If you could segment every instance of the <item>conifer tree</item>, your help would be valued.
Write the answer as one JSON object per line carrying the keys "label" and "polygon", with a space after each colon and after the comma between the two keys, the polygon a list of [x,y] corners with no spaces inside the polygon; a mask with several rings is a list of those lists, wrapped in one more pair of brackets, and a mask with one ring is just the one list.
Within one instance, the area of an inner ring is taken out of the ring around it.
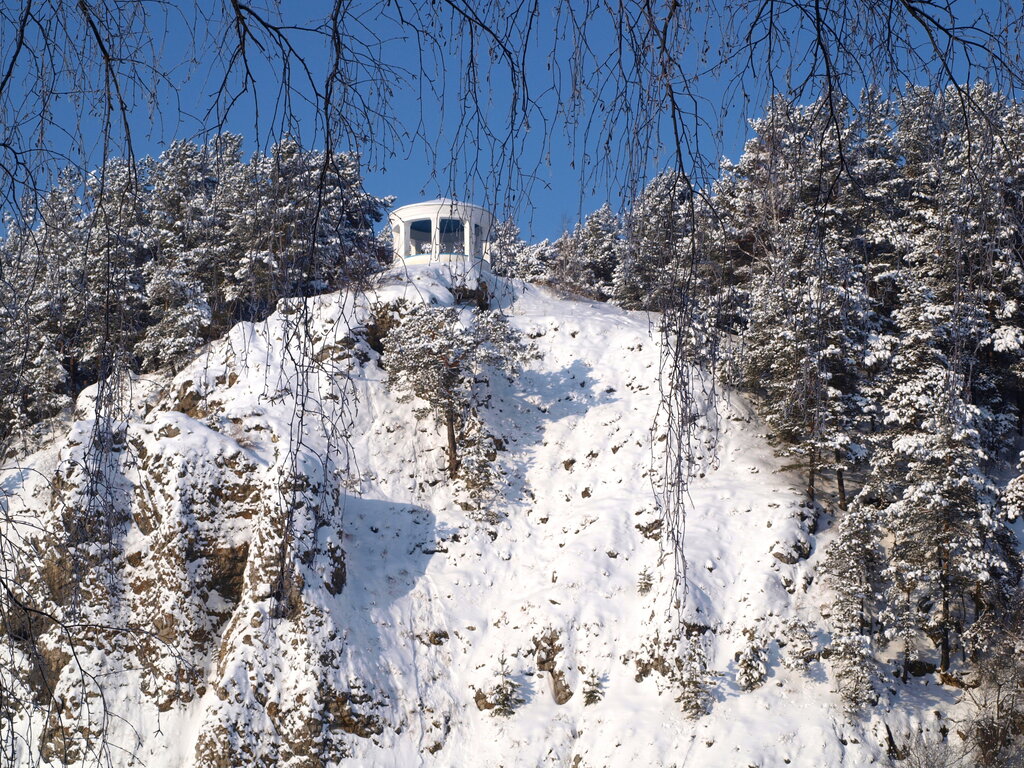
{"label": "conifer tree", "polygon": [[404,400],[419,399],[426,404],[416,410],[419,417],[432,414],[446,431],[449,475],[453,477],[460,471],[460,442],[481,428],[475,421],[481,390],[478,377],[498,373],[510,376],[532,355],[531,348],[500,314],[457,307],[437,307],[417,305],[409,310],[384,338],[384,364],[388,371],[388,387]]}
{"label": "conifer tree", "polygon": [[685,257],[684,240],[693,231],[690,212],[691,188],[685,177],[679,171],[664,171],[649,182],[626,215],[621,256],[613,274],[612,293],[616,302],[629,309],[660,309],[665,304],[678,260]]}
{"label": "conifer tree", "polygon": [[488,256],[493,270],[497,275],[531,281],[539,280],[545,276],[549,254],[546,249],[530,246],[522,240],[520,230],[513,219],[510,218],[496,224],[488,249]]}
{"label": "conifer tree", "polygon": [[554,247],[557,255],[548,267],[548,274],[552,281],[576,293],[601,300],[607,300],[613,294],[613,279],[622,249],[618,219],[607,203],[588,216],[583,223],[557,241]]}
{"label": "conifer tree", "polygon": [[681,704],[684,714],[691,719],[696,719],[708,713],[711,705],[711,690],[714,679],[708,668],[706,653],[700,636],[691,635],[685,639],[685,648],[678,661],[678,682],[680,691],[677,701]]}
{"label": "conifer tree", "polygon": [[127,371],[132,362],[133,349],[147,321],[143,267],[149,256],[150,235],[144,203],[141,170],[138,166],[120,158],[113,158],[86,179],[82,246],[73,256],[76,260],[72,267],[81,290],[77,297],[69,306],[68,324],[77,330],[77,347],[71,355],[89,370],[91,378],[104,378],[114,370]]}
{"label": "conifer tree", "polygon": [[759,632],[753,628],[745,628],[743,632],[745,643],[744,647],[736,654],[737,670],[737,681],[744,690],[753,690],[763,685],[767,677],[767,663],[765,643]]}
{"label": "conifer tree", "polygon": [[216,178],[209,164],[209,152],[193,143],[180,141],[174,143],[157,160],[149,162],[147,204],[150,219],[151,257],[145,265],[146,296],[152,322],[136,348],[144,369],[151,369],[166,363],[176,364],[188,359],[202,341],[212,319],[208,290],[213,287],[204,285],[202,276],[213,273],[217,241],[223,236],[224,223],[213,205]]}
{"label": "conifer tree", "polygon": [[903,269],[897,279],[898,305],[892,319],[900,340],[886,376],[884,415],[886,433],[874,456],[872,473],[881,505],[881,519],[893,542],[888,552],[886,621],[889,635],[901,637],[907,658],[912,654],[917,632],[926,634],[939,650],[939,669],[947,670],[962,631],[982,613],[999,605],[1017,572],[1016,554],[1007,547],[1006,516],[997,503],[997,491],[987,469],[997,457],[990,450],[1002,421],[995,412],[1001,407],[985,390],[984,361],[978,355],[992,335],[993,317],[986,306],[985,271],[977,261],[990,249],[981,240],[963,198],[962,143],[968,139],[963,125],[957,126],[959,110],[943,96],[913,88],[903,101],[897,138],[906,161],[905,174],[913,190],[904,221]]}
{"label": "conifer tree", "polygon": [[823,101],[802,109],[776,98],[764,118],[753,123],[758,135],[747,143],[741,162],[729,168],[720,192],[728,199],[727,210],[735,218],[732,249],[750,254],[752,272],[740,382],[762,395],[762,411],[778,443],[806,457],[809,498],[814,501],[818,474],[827,469],[835,470],[841,508],[846,506],[844,472],[864,454],[857,437],[859,376],[868,332],[866,280],[843,209],[845,188],[840,172],[840,148],[848,132],[831,124]]}
{"label": "conifer tree", "polygon": [[838,522],[835,538],[827,550],[823,570],[835,597],[828,611],[831,636],[829,661],[840,692],[851,709],[858,709],[871,703],[874,696],[874,685],[877,675],[873,658],[873,625],[877,610],[877,594],[881,587],[882,549],[876,511],[863,501],[866,494],[860,496]]}
{"label": "conifer tree", "polygon": [[520,706],[526,702],[521,693],[521,684],[513,678],[509,670],[506,657],[503,653],[499,658],[498,681],[491,693],[491,698],[494,705],[491,711],[492,716],[511,717]]}
{"label": "conifer tree", "polygon": [[600,677],[595,670],[591,669],[584,681],[584,685],[583,698],[585,706],[589,706],[597,704],[604,698],[604,692],[602,682]]}

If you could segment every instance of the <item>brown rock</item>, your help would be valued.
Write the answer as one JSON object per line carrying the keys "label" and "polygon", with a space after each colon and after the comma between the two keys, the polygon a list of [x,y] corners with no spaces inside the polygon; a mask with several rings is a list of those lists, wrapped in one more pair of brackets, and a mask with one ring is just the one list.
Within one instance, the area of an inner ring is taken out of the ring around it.
{"label": "brown rock", "polygon": [[477,690],[474,695],[474,701],[479,711],[491,710],[497,705],[488,699],[487,693],[481,690]]}
{"label": "brown rock", "polygon": [[537,666],[540,671],[548,672],[553,697],[557,705],[563,705],[573,696],[572,688],[568,685],[564,671],[557,668],[556,655],[565,649],[558,641],[560,636],[555,629],[550,629],[543,634],[534,638],[534,645],[536,650]]}

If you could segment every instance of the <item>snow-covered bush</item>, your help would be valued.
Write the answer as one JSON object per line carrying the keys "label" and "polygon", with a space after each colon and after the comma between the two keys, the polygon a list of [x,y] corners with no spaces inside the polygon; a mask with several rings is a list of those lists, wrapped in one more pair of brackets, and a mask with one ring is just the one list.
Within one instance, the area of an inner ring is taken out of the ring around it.
{"label": "snow-covered bush", "polygon": [[767,677],[767,651],[762,634],[753,628],[747,628],[742,631],[746,642],[745,647],[736,654],[737,670],[737,681],[744,690],[753,690],[763,685]]}

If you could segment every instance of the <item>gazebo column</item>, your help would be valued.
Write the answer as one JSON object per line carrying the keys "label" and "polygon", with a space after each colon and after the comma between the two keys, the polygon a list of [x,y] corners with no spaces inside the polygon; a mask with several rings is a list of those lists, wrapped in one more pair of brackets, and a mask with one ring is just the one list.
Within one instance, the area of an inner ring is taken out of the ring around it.
{"label": "gazebo column", "polygon": [[472,241],[473,229],[471,221],[468,219],[462,219],[463,233],[463,253],[468,256],[472,254],[471,245],[472,247]]}
{"label": "gazebo column", "polygon": [[411,243],[411,222],[403,219],[400,223],[400,241],[399,245],[402,258],[407,258],[411,253],[412,246]]}

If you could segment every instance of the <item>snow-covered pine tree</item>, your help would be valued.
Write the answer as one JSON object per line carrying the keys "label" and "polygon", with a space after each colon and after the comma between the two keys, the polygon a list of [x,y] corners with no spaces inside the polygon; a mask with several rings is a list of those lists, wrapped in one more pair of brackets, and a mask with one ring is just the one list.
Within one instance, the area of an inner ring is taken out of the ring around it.
{"label": "snow-covered pine tree", "polygon": [[699,635],[689,635],[685,640],[685,648],[678,661],[678,675],[679,695],[676,700],[681,706],[685,715],[693,720],[708,713],[711,706],[711,689],[714,683],[714,677],[708,668],[707,658],[702,639]]}
{"label": "snow-covered pine tree", "polygon": [[1024,452],[1019,456],[1016,468],[1016,473],[1004,488],[1000,496],[1000,505],[1007,519],[1011,523],[1024,516]]}
{"label": "snow-covered pine tree", "polygon": [[736,655],[737,671],[737,681],[742,689],[750,691],[762,686],[767,678],[767,652],[765,640],[760,632],[751,626],[743,630],[744,646]]}
{"label": "snow-covered pine tree", "polygon": [[57,412],[67,404],[67,375],[56,348],[55,308],[51,305],[45,289],[49,285],[48,260],[36,232],[16,226],[11,221],[8,228],[8,237],[0,245],[0,267],[5,289],[0,300],[0,368],[6,372],[0,383],[0,442],[23,431],[26,427]]}
{"label": "snow-covered pine tree", "polygon": [[684,175],[674,169],[661,173],[651,180],[633,203],[625,218],[621,257],[613,273],[612,292],[614,300],[621,306],[632,309],[660,309],[665,303],[679,259],[687,257],[682,242],[692,231],[692,218],[690,214],[691,187]]}
{"label": "snow-covered pine tree", "polygon": [[893,135],[894,106],[876,88],[868,87],[853,111],[849,141],[844,148],[848,185],[842,203],[843,215],[858,262],[863,265],[866,300],[862,308],[866,337],[854,399],[860,418],[862,455],[866,458],[872,449],[872,434],[882,429],[882,402],[884,398],[884,377],[897,341],[892,315],[897,306],[898,297],[897,278],[901,270],[902,219],[908,198],[907,187],[902,171],[898,147]]}
{"label": "snow-covered pine tree", "polygon": [[216,180],[211,206],[217,217],[218,223],[212,237],[207,238],[208,258],[211,265],[209,273],[202,276],[206,295],[211,307],[211,325],[209,333],[214,336],[221,334],[237,321],[251,316],[249,305],[235,275],[248,246],[246,238],[257,231],[257,223],[251,219],[251,206],[255,203],[258,186],[256,177],[249,165],[243,158],[242,136],[221,132],[206,144],[209,169]]}
{"label": "snow-covered pine tree", "polygon": [[593,668],[588,672],[584,682],[583,698],[585,707],[597,704],[604,698],[604,688],[601,678]]}
{"label": "snow-covered pine tree", "polygon": [[911,89],[902,104],[898,137],[906,164],[904,172],[913,190],[904,220],[903,258],[906,265],[897,279],[899,308],[892,315],[900,341],[888,372],[884,410],[886,433],[874,455],[871,481],[880,503],[880,519],[892,541],[888,554],[886,622],[889,636],[902,638],[905,657],[913,655],[916,632],[925,633],[939,650],[939,669],[949,669],[953,650],[962,642],[962,633],[980,613],[998,606],[1019,570],[1016,553],[1007,548],[1006,517],[997,504],[996,487],[986,469],[998,458],[987,449],[1000,422],[986,404],[978,402],[979,349],[983,349],[992,327],[978,259],[986,253],[974,238],[975,226],[964,203],[964,183],[961,143],[968,140],[957,124],[960,103],[955,94],[937,95],[923,89]]}
{"label": "snow-covered pine tree", "polygon": [[499,656],[498,681],[492,690],[489,697],[494,705],[491,711],[491,716],[511,717],[515,712],[526,700],[522,695],[520,683],[511,675],[505,655]]}
{"label": "snow-covered pine tree", "polygon": [[945,143],[942,164],[949,168],[949,179],[960,178],[958,193],[948,197],[956,218],[958,246],[966,257],[965,284],[971,289],[964,294],[985,316],[971,382],[972,401],[987,412],[988,423],[982,436],[985,450],[996,458],[1016,439],[1021,420],[1022,384],[1021,352],[1024,348],[1024,307],[1020,304],[1024,291],[1021,226],[1024,221],[1024,169],[1020,160],[1024,145],[1024,111],[986,84],[978,83],[969,90],[970,108],[965,110],[956,105],[956,93],[948,90],[943,100],[950,131],[958,140]]}
{"label": "snow-covered pine tree", "polygon": [[239,169],[224,181],[230,185],[226,195],[229,213],[228,238],[242,248],[225,276],[225,299],[233,306],[238,320],[265,316],[280,297],[307,296],[364,278],[367,272],[378,269],[373,224],[381,219],[390,199],[373,197],[363,190],[358,155],[307,151],[293,137],[286,137],[272,146],[268,154],[255,154],[244,169]]}
{"label": "snow-covered pine tree", "polygon": [[40,338],[50,345],[67,374],[67,393],[77,391],[81,384],[75,350],[84,347],[83,329],[74,324],[75,312],[85,290],[84,257],[85,238],[82,203],[78,193],[83,179],[69,168],[60,174],[56,183],[44,199],[41,207],[39,227],[32,234],[33,250],[38,254],[40,271],[37,275],[32,288],[33,303],[29,308],[29,321]]}
{"label": "snow-covered pine tree", "polygon": [[362,284],[368,276],[380,270],[378,240],[372,228],[383,219],[385,211],[393,202],[393,197],[377,198],[364,189],[359,155],[355,153],[336,153],[316,152],[309,155],[311,200],[308,228],[313,234],[310,258],[311,263],[307,267],[309,283],[307,291],[335,290],[347,285]]}
{"label": "snow-covered pine tree", "polygon": [[268,154],[256,153],[246,167],[248,177],[238,188],[243,197],[233,201],[228,236],[242,247],[241,256],[229,274],[226,296],[241,312],[238,319],[260,319],[270,312],[280,297],[298,294],[312,276],[307,273],[307,259],[310,249],[309,213],[313,199],[315,176],[308,156],[294,139],[286,137],[272,146]]}
{"label": "snow-covered pine tree", "polygon": [[549,265],[554,262],[557,257],[557,249],[555,243],[545,239],[537,243],[527,245],[523,248],[520,259],[520,267],[517,276],[522,276],[522,279],[533,281],[542,281],[547,279]]}
{"label": "snow-covered pine tree", "polygon": [[213,274],[216,245],[223,236],[224,221],[212,204],[217,181],[209,162],[210,156],[206,149],[191,142],[175,141],[159,158],[148,163],[146,204],[148,209],[151,257],[145,266],[146,291],[151,321],[136,349],[145,370],[167,364],[176,365],[188,359],[202,341],[212,321],[209,293],[212,286],[204,284],[203,276]]}
{"label": "snow-covered pine tree", "polygon": [[489,246],[489,259],[493,271],[500,276],[526,279],[521,271],[519,262],[522,250],[525,245],[520,236],[520,230],[514,219],[509,218],[497,223],[494,228]]}
{"label": "snow-covered pine tree", "polygon": [[848,140],[844,149],[848,185],[843,202],[843,215],[867,271],[868,291],[874,314],[884,321],[894,311],[897,294],[895,280],[900,264],[897,245],[902,239],[900,222],[905,212],[908,191],[902,173],[898,147],[894,137],[894,107],[874,86],[865,90],[853,111]]}
{"label": "snow-covered pine tree", "polygon": [[86,179],[83,245],[76,255],[80,261],[72,268],[82,274],[82,291],[69,307],[69,324],[78,329],[80,347],[72,355],[92,370],[92,379],[102,379],[115,370],[128,370],[133,358],[132,350],[139,339],[147,318],[143,266],[151,255],[149,248],[151,241],[140,166],[120,158],[112,158]]}
{"label": "snow-covered pine tree", "polygon": [[590,285],[604,300],[611,297],[615,269],[619,261],[622,248],[620,221],[607,202],[596,211],[587,216],[578,232],[583,284]]}
{"label": "snow-covered pine tree", "polygon": [[483,439],[477,413],[482,393],[480,378],[496,373],[512,376],[533,353],[532,349],[498,313],[460,307],[436,307],[415,304],[383,338],[384,354],[383,361],[388,371],[388,387],[405,400],[419,399],[426,404],[416,410],[419,417],[431,414],[446,431],[449,476],[455,477],[460,471],[460,443],[470,434],[478,441]]}
{"label": "snow-covered pine tree", "polygon": [[761,410],[778,443],[806,458],[809,498],[814,502],[818,473],[831,468],[837,474],[841,508],[846,506],[843,472],[861,453],[856,435],[857,413],[856,387],[859,363],[863,356],[865,333],[860,323],[865,299],[861,270],[850,258],[841,239],[826,235],[823,241],[809,229],[811,222],[803,219],[781,223],[772,238],[773,248],[764,255],[751,289],[749,324],[744,340],[743,384],[762,394]]}
{"label": "snow-covered pine tree", "polygon": [[570,233],[566,233],[555,245],[556,257],[548,266],[548,274],[551,281],[581,295],[602,300],[610,298],[613,292],[613,279],[622,249],[619,220],[607,203],[590,215]]}
{"label": "snow-covered pine tree", "polygon": [[783,624],[781,630],[781,638],[779,643],[781,651],[781,663],[789,670],[801,672],[806,671],[807,667],[818,655],[812,633],[812,625],[805,621],[797,619],[791,619]]}
{"label": "snow-covered pine tree", "polygon": [[848,129],[834,126],[829,105],[822,101],[802,109],[778,98],[771,103],[766,117],[753,123],[758,135],[749,141],[739,163],[730,167],[720,192],[726,199],[735,251],[748,253],[753,276],[749,288],[749,306],[741,356],[741,384],[761,394],[761,410],[778,443],[806,458],[809,497],[814,500],[819,472],[835,470],[841,508],[846,506],[844,471],[863,454],[857,436],[859,378],[867,335],[868,305],[866,279],[843,209],[846,187],[841,171],[841,145],[848,140]]}
{"label": "snow-covered pine tree", "polygon": [[838,690],[852,710],[872,704],[877,673],[873,656],[874,618],[877,614],[876,596],[881,587],[882,548],[876,510],[865,503],[870,491],[861,494],[839,519],[834,538],[827,551],[822,570],[835,596],[827,612],[831,636],[829,648],[829,664],[836,679]]}
{"label": "snow-covered pine tree", "polygon": [[489,259],[493,270],[497,275],[531,281],[540,279],[545,275],[546,263],[539,258],[541,254],[522,240],[520,230],[513,219],[509,218],[496,224],[488,250]]}

